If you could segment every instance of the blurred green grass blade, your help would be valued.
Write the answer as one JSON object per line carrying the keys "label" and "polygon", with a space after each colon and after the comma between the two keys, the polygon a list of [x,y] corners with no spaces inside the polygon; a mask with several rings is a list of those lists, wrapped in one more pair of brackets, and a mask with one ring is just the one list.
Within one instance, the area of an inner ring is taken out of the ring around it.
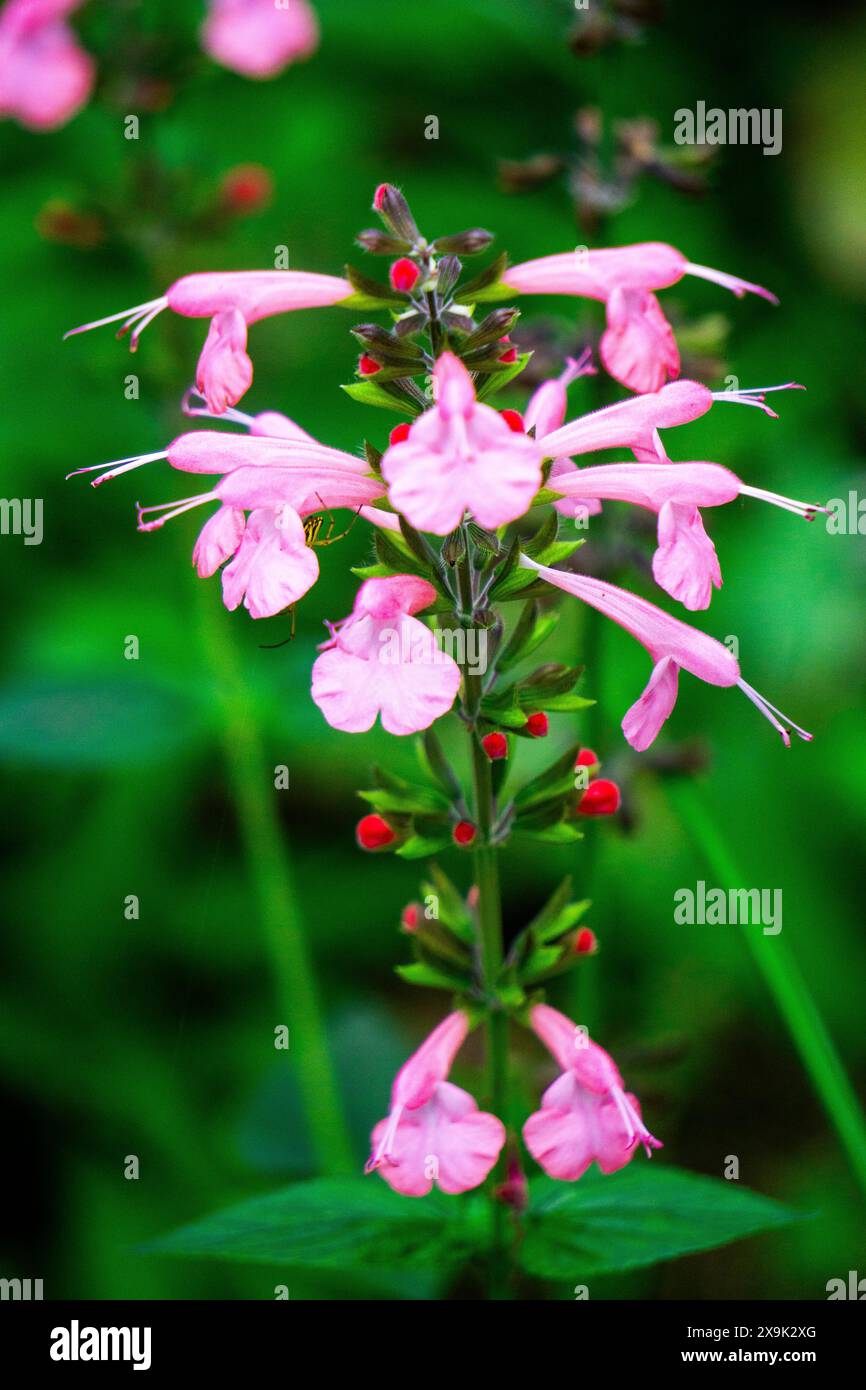
{"label": "blurred green grass blade", "polygon": [[223,716],[222,735],[252,886],[274,972],[283,1022],[290,1026],[291,1050],[314,1151],[323,1172],[331,1174],[350,1172],[355,1168],[325,1029],[324,1016],[295,886],[293,868],[277,819],[272,782],[268,776],[251,693],[244,682],[226,612],[216,607],[212,595],[197,585],[203,645],[213,672]]}
{"label": "blurred green grass blade", "polygon": [[[762,934],[746,932],[745,937],[757,965],[790,1033],[805,1068],[846,1152],[855,1175],[866,1196],[866,1123],[856,1094],[815,1002],[794,959],[780,936],[769,938]],[[718,886],[727,890],[741,886],[748,881],[695,785],[684,780],[667,784],[668,795],[684,827],[711,870]]]}

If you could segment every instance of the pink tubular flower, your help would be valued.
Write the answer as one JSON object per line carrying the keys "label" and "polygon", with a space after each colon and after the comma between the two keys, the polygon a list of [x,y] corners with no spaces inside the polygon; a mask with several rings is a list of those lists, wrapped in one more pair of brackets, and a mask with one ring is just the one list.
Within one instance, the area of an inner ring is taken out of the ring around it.
{"label": "pink tubular flower", "polygon": [[563,1068],[563,1073],[543,1094],[540,1110],[529,1117],[522,1132],[530,1153],[550,1177],[570,1181],[578,1180],[595,1160],[604,1174],[616,1172],[628,1163],[641,1143],[648,1156],[662,1143],[651,1135],[642,1121],[639,1103],[634,1095],[627,1093],[613,1059],[565,1016],[547,1005],[537,1004],[530,1010],[531,1027]]}
{"label": "pink tubular flower", "polygon": [[336,277],[307,272],[277,271],[200,272],[180,278],[161,297],[67,331],[65,338],[112,323],[123,321],[117,337],[130,333],[130,349],[135,352],[142,332],[166,307],[184,317],[212,319],[209,331],[198,365],[195,381],[212,412],[219,415],[238,401],[252,382],[253,366],[246,352],[246,331],[249,325],[265,318],[298,309],[333,306],[354,293],[348,281]]}
{"label": "pink tubular flower", "polygon": [[[595,375],[596,371],[591,361],[591,351],[587,348],[578,359],[567,359],[566,369],[559,377],[543,382],[536,390],[528,403],[525,414],[525,429],[535,428],[536,438],[540,441],[551,435],[563,425],[567,412],[567,387],[573,381],[584,375]],[[555,510],[564,516],[574,518],[598,514],[602,510],[599,501],[568,496],[555,503]],[[554,456],[548,481],[552,487],[556,479],[573,471],[575,466],[567,455]]]}
{"label": "pink tubular flower", "polygon": [[94,60],[79,46],[75,33],[64,21],[67,16],[79,7],[81,0],[10,0],[0,15],[0,117],[11,117],[30,129],[44,131],[56,129],[70,120],[86,103],[91,93],[95,76]]}
{"label": "pink tubular flower", "polygon": [[742,495],[751,495],[794,512],[810,520],[826,507],[803,503],[744,484],[730,471],[713,463],[627,462],[585,468],[550,478],[550,486],[567,497],[606,499],[629,502],[657,513],[659,546],[653,561],[653,574],[658,584],[691,611],[708,608],[713,587],[722,587],[721,571],[713,542],[705,532],[699,507],[723,505]]}
{"label": "pink tubular flower", "polygon": [[248,78],[267,79],[275,77],[291,63],[309,57],[318,47],[319,29],[315,14],[305,0],[239,0],[210,0],[209,13],[201,30],[202,46],[212,59],[223,66]]}
{"label": "pink tubular flower", "polygon": [[667,454],[658,431],[691,422],[707,413],[716,402],[730,402],[757,407],[774,419],[778,416],[764,401],[768,392],[803,388],[793,382],[775,386],[714,392],[702,384],[691,380],[680,380],[663,386],[657,391],[628,399],[590,413],[565,424],[554,422],[549,433],[538,427],[538,436],[547,457],[568,456],[612,448],[630,448],[639,460],[646,462],[667,461]]}
{"label": "pink tubular flower", "polygon": [[482,526],[495,528],[525,514],[541,483],[541,450],[533,440],[513,432],[497,411],[477,401],[471,378],[464,365],[449,351],[439,357],[433,373],[435,405],[423,413],[411,426],[406,440],[390,446],[382,459],[382,474],[389,486],[389,501],[416,528],[447,536],[469,511]]}
{"label": "pink tubular flower", "polygon": [[521,293],[566,294],[583,296],[605,302],[608,325],[600,344],[600,357],[609,374],[636,392],[653,392],[680,373],[679,355],[670,325],[663,315],[653,291],[672,286],[688,274],[707,279],[728,288],[739,297],[750,291],[776,304],[775,296],[758,285],[710,268],[690,263],[677,249],[663,243],[642,243],[630,246],[592,251],[580,247],[575,251],[539,258],[507,269],[503,277],[504,284]]}
{"label": "pink tubular flower", "polygon": [[394,1190],[408,1196],[427,1196],[435,1182],[444,1193],[457,1194],[479,1186],[491,1172],[506,1138],[505,1127],[496,1116],[480,1111],[471,1095],[446,1080],[454,1059],[468,1032],[467,1014],[459,1009],[446,1017],[399,1070],[393,1084],[389,1117],[376,1124],[371,1137],[372,1153],[364,1171],[377,1171]]}
{"label": "pink tubular flower", "polygon": [[584,575],[550,569],[521,554],[520,565],[534,571],[544,580],[586,602],[625,629],[648,650],[654,664],[650,679],[643,693],[625,715],[621,725],[627,741],[639,752],[650,746],[673,709],[677,695],[679,670],[684,669],[709,684],[725,687],[736,685],[741,689],[780,734],[786,746],[790,746],[790,730],[808,742],[813,736],[795,724],[742,679],[737,661],[728,648],[706,634],[685,624],[641,598],[615,586]]}
{"label": "pink tubular flower", "polygon": [[330,625],[331,639],[322,646],[312,672],[312,697],[331,726],[346,732],[364,732],[371,728],[378,714],[387,733],[402,735],[420,732],[450,710],[460,683],[460,671],[454,659],[439,647],[430,628],[413,616],[434,602],[437,590],[425,580],[405,574],[365,580],[358,592],[352,614],[340,623]]}

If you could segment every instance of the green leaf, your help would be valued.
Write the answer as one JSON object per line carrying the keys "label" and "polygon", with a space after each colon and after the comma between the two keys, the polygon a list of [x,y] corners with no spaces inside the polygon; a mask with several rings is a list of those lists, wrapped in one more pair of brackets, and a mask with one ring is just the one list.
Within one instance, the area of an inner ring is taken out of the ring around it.
{"label": "green leaf", "polygon": [[544,698],[543,709],[549,712],[575,712],[596,704],[594,700],[572,693],[555,695]]}
{"label": "green leaf", "polygon": [[479,401],[483,401],[496,394],[523,371],[532,357],[532,352],[526,352],[518,355],[517,359],[512,363],[498,370],[490,372],[477,390],[477,397]]}
{"label": "green leaf", "polygon": [[146,1244],[145,1253],[275,1264],[296,1269],[361,1267],[368,1264],[428,1267],[455,1257],[472,1229],[461,1218],[460,1204],[433,1193],[423,1202],[398,1195],[380,1180],[360,1177],[311,1180],[234,1205]]}
{"label": "green leaf", "polygon": [[363,307],[380,307],[394,302],[404,309],[408,306],[405,295],[395,290],[388,284],[383,284],[373,279],[351,265],[345,265],[346,276],[356,293],[340,303],[346,307],[362,307],[360,301],[365,301]]}
{"label": "green leaf", "polygon": [[[509,287],[500,284],[502,275],[504,274],[508,264],[507,253],[503,252],[498,255],[490,265],[462,285],[454,297],[455,302],[466,304],[489,297],[494,299],[505,298],[514,293]],[[488,296],[484,291],[496,291]]]}
{"label": "green leaf", "polygon": [[434,896],[438,898],[439,920],[467,944],[473,944],[475,939],[475,929],[473,919],[461,894],[438,864],[434,863],[430,866],[430,882],[421,883],[423,897]]}
{"label": "green leaf", "polygon": [[565,776],[569,776],[572,788],[574,788],[574,767],[581,745],[578,743],[573,745],[546,769],[528,782],[516,793],[514,800],[517,807],[524,807],[552,793]]}
{"label": "green leaf", "polygon": [[574,843],[584,838],[583,833],[571,822],[562,820],[550,825],[536,827],[519,822],[514,825],[515,833],[523,834],[538,841],[560,845],[566,845]]}
{"label": "green leaf", "polygon": [[394,411],[403,415],[416,416],[421,413],[421,405],[398,393],[393,395],[370,379],[344,384],[340,388],[353,399],[363,403]]}
{"label": "green leaf", "polygon": [[395,967],[397,973],[405,982],[418,986],[444,989],[452,992],[456,989],[465,988],[465,979],[451,975],[445,971],[436,968],[425,962],[417,961],[412,963]]}
{"label": "green leaf", "polygon": [[417,833],[412,835],[395,851],[397,855],[405,859],[417,859],[430,857],[450,846],[451,842],[450,834],[441,836],[427,835]]}
{"label": "green leaf", "polygon": [[577,1184],[562,1184],[546,1178],[533,1182],[521,1256],[523,1267],[533,1275],[575,1282],[591,1276],[651,1265],[698,1251],[716,1248],[744,1237],[789,1226],[805,1215],[739,1185],[664,1166],[657,1160],[648,1164],[639,1156],[625,1169],[608,1177],[590,1169]]}
{"label": "green leaf", "polygon": [[459,781],[446,756],[440,740],[433,727],[431,725],[424,733],[417,745],[425,768],[439,784],[449,800],[462,798],[462,789]]}

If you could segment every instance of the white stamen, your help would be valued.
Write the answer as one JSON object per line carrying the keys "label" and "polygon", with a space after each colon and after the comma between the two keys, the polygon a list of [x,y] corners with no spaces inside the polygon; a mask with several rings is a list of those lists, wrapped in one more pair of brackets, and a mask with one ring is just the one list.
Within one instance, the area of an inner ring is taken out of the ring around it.
{"label": "white stamen", "polygon": [[[167,458],[166,450],[154,453],[127,457],[114,461],[108,465],[107,471],[102,472],[91,484],[94,488],[103,482],[135,469],[149,462]],[[106,469],[106,464],[99,464],[76,469],[66,475],[66,480],[79,475]]]}
{"label": "white stamen", "polygon": [[[218,500],[218,494],[212,492],[174,502],[162,504],[156,504],[144,507],[137,503],[138,524],[137,529],[142,532],[148,532],[159,528],[168,521],[212,500]],[[162,512],[165,514],[150,522],[143,522],[142,519],[146,514]]]}
{"label": "white stamen", "polygon": [[812,741],[813,735],[799,726],[792,720],[773,705],[741,678],[736,682],[751,701],[777,730],[780,734],[786,747],[790,747],[790,731],[794,731],[803,741]]}
{"label": "white stamen", "polygon": [[829,508],[818,504],[808,504],[785,496],[772,491],[741,484],[739,493],[760,499],[801,516],[808,520],[812,520],[818,512],[829,513]]}
{"label": "white stamen", "polygon": [[146,318],[148,322],[168,304],[166,297],[160,297],[137,306],[69,330],[63,336],[64,340],[72,336],[109,324],[123,320],[129,321],[123,331],[141,318]]}

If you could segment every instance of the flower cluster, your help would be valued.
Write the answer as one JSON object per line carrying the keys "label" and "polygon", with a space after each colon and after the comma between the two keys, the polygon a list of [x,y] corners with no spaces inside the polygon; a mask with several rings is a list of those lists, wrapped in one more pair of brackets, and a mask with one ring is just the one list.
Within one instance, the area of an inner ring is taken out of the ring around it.
{"label": "flower cluster", "polygon": [[[549,1175],[574,1180],[594,1161],[607,1173],[657,1146],[609,1055],[542,1000],[543,984],[595,952],[597,943],[566,883],[504,951],[499,913],[495,855],[514,834],[566,845],[581,838],[586,819],[614,815],[621,797],[593,750],[576,745],[524,785],[513,786],[514,753],[521,741],[546,738],[551,715],[578,711],[592,702],[576,691],[582,669],[551,662],[527,671],[526,663],[556,625],[556,596],[562,592],[599,611],[634,637],[652,659],[648,684],[621,720],[625,738],[635,750],[647,750],[672,712],[682,670],[713,686],[740,688],[781,734],[812,738],[749,686],[729,648],[642,597],[579,571],[574,532],[610,503],[643,508],[658,520],[652,573],[659,588],[690,611],[706,609],[722,579],[719,557],[704,524],[704,511],[749,496],[810,520],[821,509],[747,483],[718,462],[672,459],[668,433],[728,402],[753,407],[775,418],[766,396],[797,384],[720,392],[678,376],[680,357],[655,293],[690,274],[773,301],[762,287],[699,265],[662,243],[549,256],[510,267],[504,255],[466,279],[463,261],[487,249],[492,238],[480,228],[427,240],[400,191],[383,183],[372,200],[384,226],[359,233],[359,245],[391,262],[386,282],[347,266],[344,276],[285,270],[189,274],[161,297],[83,327],[117,322],[136,348],[143,330],[164,310],[209,322],[194,381],[182,402],[187,416],[240,428],[197,428],[181,434],[164,449],[95,468],[94,487],[156,461],[208,479],[200,493],[139,509],[139,530],[149,532],[199,506],[214,506],[193,548],[193,564],[203,578],[221,571],[224,603],[262,619],[292,607],[310,591],[319,574],[318,548],[331,542],[336,510],[370,527],[373,553],[348,616],[333,622],[312,666],[311,696],[332,728],[351,733],[369,730],[378,717],[392,735],[422,734],[423,781],[414,784],[378,768],[357,833],[362,848],[425,859],[452,845],[474,854],[476,886],[465,900],[436,868],[436,920],[407,908],[402,924],[416,959],[400,971],[408,982],[452,991],[457,1006],[397,1074],[389,1116],[375,1130],[370,1165],[402,1193],[463,1192],[502,1167],[505,1116],[479,1111],[471,1096],[447,1080],[455,1055],[474,1022],[509,1016],[533,1029],[563,1069],[522,1131],[527,1149]],[[367,439],[357,455],[329,446],[281,412],[246,413],[236,408],[254,379],[247,330],[272,314],[335,306],[388,313],[389,326],[364,321],[350,329],[360,350],[349,396],[403,416],[386,438]],[[637,394],[587,414],[571,414],[568,387],[596,371],[587,352],[537,388],[522,412],[492,404],[529,360],[511,338],[519,310],[500,304],[515,293],[580,295],[604,302],[608,322],[599,351],[608,373]],[[473,789],[467,794],[432,725],[453,710],[470,737]],[[583,462],[605,449],[621,456],[613,462]],[[507,623],[502,611],[516,602],[520,613]]]}
{"label": "flower cluster", "polygon": [[[67,123],[89,100],[96,78],[96,66],[91,56],[82,48],[66,19],[82,6],[83,0],[8,0],[0,15],[0,117],[10,117],[33,130],[53,130]],[[217,63],[246,77],[263,80],[277,76],[288,64],[308,57],[317,49],[319,33],[316,17],[306,0],[209,0],[207,16],[200,31],[203,50]]]}

